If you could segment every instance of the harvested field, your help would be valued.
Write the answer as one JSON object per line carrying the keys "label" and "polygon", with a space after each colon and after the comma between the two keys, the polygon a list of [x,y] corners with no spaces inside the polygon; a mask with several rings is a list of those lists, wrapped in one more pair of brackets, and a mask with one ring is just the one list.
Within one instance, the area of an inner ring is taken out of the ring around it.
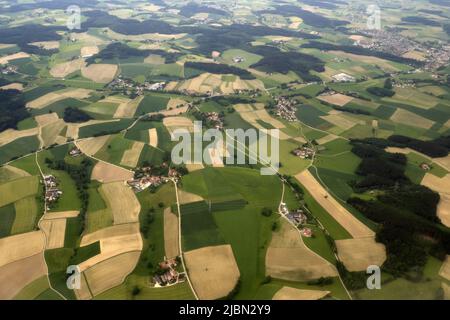
{"label": "harvested field", "polygon": [[187,112],[189,108],[188,106],[183,106],[185,107],[176,108],[169,110],[165,110],[157,112],[149,113],[152,114],[161,114],[167,117],[175,116],[180,115]]}
{"label": "harvested field", "polygon": [[66,142],[65,138],[61,137],[62,138],[58,140],[58,136],[66,126],[65,122],[61,119],[60,119],[55,122],[51,123],[50,123],[41,128],[41,136],[43,143],[44,147],[52,145],[56,143],[57,143],[61,144]]}
{"label": "harvested field", "polygon": [[13,54],[1,57],[0,58],[0,64],[7,64],[11,61],[19,59],[28,58],[31,56],[27,53],[23,52],[19,52]]}
{"label": "harvested field", "polygon": [[36,116],[35,119],[39,126],[44,126],[51,123],[57,122],[59,119],[58,114],[53,112],[54,113],[49,113],[41,115]]}
{"label": "harvested field", "polygon": [[369,265],[373,265],[382,266],[386,259],[386,250],[384,245],[376,242],[374,238],[370,237],[368,238],[364,238],[340,240],[336,240],[335,242],[340,260],[342,261],[347,269],[352,272],[361,271],[365,271]]}
{"label": "harvested field", "polygon": [[184,254],[185,261],[189,276],[195,291],[201,300],[212,300],[221,298],[227,296],[234,288],[240,276],[240,273],[234,257],[232,249],[230,245],[217,246],[207,247],[190,251]]}
{"label": "harvested field", "polygon": [[145,145],[143,142],[134,142],[131,148],[125,151],[123,154],[120,164],[128,167],[135,168],[137,165],[142,151]]}
{"label": "harvested field", "polygon": [[26,104],[26,107],[34,109],[41,109],[49,105],[58,101],[63,100],[67,98],[81,99],[88,98],[93,91],[88,89],[76,88],[78,89],[65,89],[60,91],[52,92],[46,94]]}
{"label": "harvested field", "polygon": [[87,78],[95,82],[100,83],[107,83],[111,82],[114,78],[118,70],[118,66],[111,64],[92,64],[87,67],[83,67],[81,70],[83,77]]}
{"label": "harvested field", "polygon": [[52,77],[59,78],[63,78],[77,71],[81,70],[81,68],[85,66],[85,60],[83,59],[77,59],[73,60],[57,64],[50,69],[50,74]]}
{"label": "harvested field", "polygon": [[87,155],[91,156],[97,153],[105,144],[109,140],[110,136],[108,135],[106,136],[101,136],[87,139],[77,142],[77,146],[79,147],[81,151]]}
{"label": "harvested field", "polygon": [[66,135],[67,138],[78,139],[79,127],[77,124],[67,124],[67,128]]}
{"label": "harvested field", "polygon": [[40,253],[44,250],[45,242],[44,234],[40,231],[32,231],[34,232],[25,233],[3,238],[0,239],[0,266],[2,266]]}
{"label": "harvested field", "polygon": [[295,176],[298,181],[308,190],[316,201],[339,223],[342,227],[348,231],[353,238],[363,238],[372,237],[376,234],[372,230],[362,223],[330,195],[307,169],[301,173]]}
{"label": "harvested field", "polygon": [[104,43],[108,42],[98,37],[91,35],[86,32],[82,33],[78,33],[74,32],[75,33],[71,33],[70,36],[71,38],[88,45],[97,46],[102,44],[106,44]]}
{"label": "harvested field", "polygon": [[47,275],[47,268],[45,264],[44,258],[42,253],[38,253],[33,255],[0,267],[0,300],[8,300],[14,298],[24,287],[43,276]]}
{"label": "harvested field", "polygon": [[146,63],[156,65],[163,65],[165,62],[165,58],[159,55],[154,54],[150,54],[149,56],[144,59],[144,63]]}
{"label": "harvested field", "polygon": [[356,61],[364,63],[371,65],[376,65],[378,66],[385,71],[390,72],[400,71],[399,70],[399,69],[392,65],[389,61],[379,58],[371,56],[355,55],[357,54],[346,53],[342,51],[328,51],[328,53],[333,55],[336,56],[349,59],[352,61]]}
{"label": "harvested field", "polygon": [[171,208],[166,208],[164,211],[164,240],[165,254],[168,259],[177,257],[179,254],[179,224],[177,215],[171,212]]}
{"label": "harvested field", "polygon": [[448,255],[447,255],[445,260],[443,264],[440,269],[439,274],[441,276],[446,279],[450,281],[450,256]]}
{"label": "harvested field", "polygon": [[450,286],[443,282],[442,283],[442,288],[444,295],[444,300],[450,300]]}
{"label": "harvested field", "polygon": [[129,188],[122,182],[112,182],[114,183],[103,184],[100,189],[108,203],[111,208],[113,214],[114,220],[114,224],[119,224],[126,223],[137,222],[141,206],[135,195],[133,191]]}
{"label": "harvested field", "polygon": [[439,193],[440,197],[440,201],[437,208],[437,216],[445,226],[450,227],[450,187],[449,189],[450,183],[450,174],[447,174],[445,177],[441,178],[429,173],[426,173],[421,183],[423,185]]}
{"label": "harvested field", "polygon": [[125,103],[120,103],[113,117],[116,118],[132,118],[136,112],[137,108],[144,98],[144,96],[140,96],[132,100],[130,100]]}
{"label": "harvested field", "polygon": [[25,130],[20,130],[8,129],[0,133],[0,146],[7,144],[11,142],[20,138],[32,136],[37,135],[39,131],[40,130],[36,127],[37,128],[33,128]]}
{"label": "harvested field", "polygon": [[125,253],[101,262],[90,268],[85,271],[84,272],[91,291],[94,296],[121,284],[129,274],[133,271],[137,264],[140,256],[140,251]]}
{"label": "harvested field", "polygon": [[182,38],[187,35],[185,34],[187,33],[175,34],[168,34],[150,33],[135,35],[127,35],[119,33],[117,33],[109,29],[107,29],[107,31],[106,35],[110,38],[114,40],[122,40],[137,41],[139,42],[145,40],[160,41],[173,40]]}
{"label": "harvested field", "polygon": [[14,90],[23,91],[24,86],[23,85],[22,83],[11,83],[7,85],[5,85],[0,87],[0,90]]}
{"label": "harvested field", "polygon": [[436,163],[447,169],[447,171],[450,171],[450,155],[446,156],[448,157],[436,158],[433,159],[435,162]]}
{"label": "harvested field", "polygon": [[272,240],[266,254],[266,274],[276,278],[293,281],[306,281],[323,277],[332,277],[337,276],[337,270],[333,265],[306,247],[298,230],[288,222],[283,219],[280,222],[280,229],[273,233]]}
{"label": "harvested field", "polygon": [[49,212],[45,213],[43,219],[48,220],[56,219],[60,219],[73,218],[78,216],[79,212],[80,211],[63,211],[61,212]]}
{"label": "harvested field", "polygon": [[185,101],[181,99],[175,98],[171,98],[168,103],[167,105],[167,109],[172,110],[170,109],[180,108],[186,106],[188,103]]}
{"label": "harvested field", "polygon": [[317,140],[317,142],[319,145],[323,145],[327,143],[337,139],[338,137],[339,139],[339,136],[331,134],[325,136],[324,137]]}
{"label": "harvested field", "polygon": [[319,100],[335,105],[340,106],[344,106],[350,102],[355,98],[338,93],[337,94],[327,95],[323,95],[318,97]]}
{"label": "harvested field", "polygon": [[198,195],[193,193],[187,192],[181,189],[178,189],[178,195],[180,204],[185,204],[195,202],[204,201],[204,199],[200,196]]}
{"label": "harvested field", "polygon": [[57,49],[61,46],[60,45],[59,41],[41,41],[39,42],[33,42],[29,44],[36,46],[37,46],[43,49],[48,50]]}
{"label": "harvested field", "polygon": [[[261,109],[258,104],[253,105],[243,104],[238,104],[234,106],[235,110],[239,113],[243,120],[244,120],[250,124],[254,127],[260,129],[266,129],[260,122],[261,121],[269,125],[274,128],[279,129],[285,128],[285,125],[281,122],[268,114],[268,112],[263,108]],[[281,131],[279,133],[279,137],[282,141],[291,138],[291,137]]]}
{"label": "harvested field", "polygon": [[91,180],[96,180],[103,183],[107,183],[114,182],[131,180],[133,177],[133,172],[117,166],[108,163],[106,162],[100,161],[94,166],[91,177]]}
{"label": "harvested field", "polygon": [[66,226],[66,219],[54,219],[50,220],[46,219],[42,221],[39,225],[41,229],[46,235],[47,240],[47,244],[46,249],[55,249],[64,247],[65,234]]}
{"label": "harvested field", "polygon": [[149,136],[149,145],[156,148],[158,145],[158,135],[157,130],[156,128],[152,128],[148,130]]}
{"label": "harvested field", "polygon": [[330,293],[329,291],[311,290],[300,289],[289,287],[284,286],[283,288],[276,292],[272,299],[275,300],[318,300],[323,298],[329,295]]}
{"label": "harvested field", "polygon": [[194,131],[194,126],[192,120],[188,118],[184,117],[167,117],[163,119],[163,123],[169,131],[171,134],[173,130],[183,128],[183,129],[187,129],[190,133]]}
{"label": "harvested field", "polygon": [[98,46],[86,46],[81,48],[81,56],[84,58],[90,57],[100,52]]}
{"label": "harvested field", "polygon": [[343,129],[346,130],[350,129],[355,126],[358,122],[350,118],[345,116],[343,113],[339,112],[334,112],[336,113],[325,115],[327,116],[320,116],[320,118],[324,119],[324,120],[333,124],[338,127]]}
{"label": "harvested field", "polygon": [[81,273],[80,289],[75,289],[74,291],[76,296],[78,300],[89,300],[93,298],[88,286],[84,272],[82,275]]}
{"label": "harvested field", "polygon": [[430,120],[409,111],[402,109],[398,108],[395,112],[391,117],[390,120],[391,120],[398,123],[417,127],[425,129],[430,129],[434,124],[434,122]]}
{"label": "harvested field", "polygon": [[86,246],[90,244],[94,243],[103,239],[111,238],[115,237],[119,237],[132,234],[139,234],[140,231],[140,227],[138,223],[131,223],[127,224],[124,224],[107,227],[99,230],[92,233],[85,234],[82,238],[80,246]]}

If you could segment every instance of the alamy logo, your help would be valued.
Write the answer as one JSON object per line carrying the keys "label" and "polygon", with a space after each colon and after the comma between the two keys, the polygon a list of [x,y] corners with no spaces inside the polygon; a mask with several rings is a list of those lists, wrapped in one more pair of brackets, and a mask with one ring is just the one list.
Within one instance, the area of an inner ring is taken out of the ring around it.
{"label": "alamy logo", "polygon": [[81,10],[79,6],[75,5],[70,5],[66,10],[66,14],[70,16],[67,18],[66,25],[69,30],[77,30],[81,29]]}
{"label": "alamy logo", "polygon": [[[172,132],[171,139],[179,143],[172,149],[171,158],[172,162],[177,165],[186,164],[205,164],[214,166],[233,165],[243,165],[248,164],[255,165],[260,163],[264,166],[260,169],[261,175],[274,175],[278,172],[279,166],[279,129],[262,130],[250,129],[246,130],[240,129],[227,129],[223,131],[216,129],[208,129],[203,132],[202,121],[195,121],[193,133],[186,129],[177,129]],[[204,142],[209,143],[205,146]]]}
{"label": "alamy logo", "polygon": [[372,30],[381,30],[381,12],[380,8],[376,5],[368,5],[366,13],[368,14],[367,25],[367,29]]}
{"label": "alamy logo", "polygon": [[68,289],[73,290],[77,290],[81,288],[81,273],[79,268],[78,265],[72,265],[67,267],[66,273],[71,275],[67,278],[66,284]]}
{"label": "alamy logo", "polygon": [[371,265],[367,267],[366,274],[370,275],[367,280],[366,283],[367,288],[370,290],[379,289],[377,290],[381,289],[381,270],[379,266],[373,265]]}

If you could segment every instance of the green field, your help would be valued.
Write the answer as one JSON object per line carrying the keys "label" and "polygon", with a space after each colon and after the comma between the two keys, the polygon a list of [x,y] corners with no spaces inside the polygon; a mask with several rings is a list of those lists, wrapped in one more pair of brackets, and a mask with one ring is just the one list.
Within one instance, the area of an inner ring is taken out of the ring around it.
{"label": "green field", "polygon": [[4,145],[0,147],[0,164],[3,164],[7,162],[34,152],[38,149],[40,144],[39,139],[35,136],[28,136],[30,137],[25,137],[17,139],[14,141]]}
{"label": "green field", "polygon": [[139,105],[137,109],[135,114],[140,115],[148,113],[160,111],[166,109],[167,103],[168,103],[170,98],[165,96],[159,95],[146,95]]}

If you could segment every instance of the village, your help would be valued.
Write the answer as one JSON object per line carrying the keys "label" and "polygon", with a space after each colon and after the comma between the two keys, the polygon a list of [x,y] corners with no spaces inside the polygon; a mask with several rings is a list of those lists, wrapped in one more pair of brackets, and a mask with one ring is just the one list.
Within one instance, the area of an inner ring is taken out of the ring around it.
{"label": "village", "polygon": [[145,82],[142,84],[136,82],[130,79],[124,78],[120,75],[108,85],[109,89],[116,91],[125,91],[128,96],[134,94],[138,96],[143,95],[145,91],[159,91],[163,90],[166,84],[165,82],[161,82],[153,83]]}
{"label": "village", "polygon": [[291,122],[297,121],[296,113],[296,109],[295,105],[298,103],[295,100],[280,96],[276,99],[275,114],[281,118]]}
{"label": "village", "polygon": [[315,154],[315,150],[308,144],[304,144],[304,145],[292,151],[292,154],[302,159],[311,159],[313,158]]}

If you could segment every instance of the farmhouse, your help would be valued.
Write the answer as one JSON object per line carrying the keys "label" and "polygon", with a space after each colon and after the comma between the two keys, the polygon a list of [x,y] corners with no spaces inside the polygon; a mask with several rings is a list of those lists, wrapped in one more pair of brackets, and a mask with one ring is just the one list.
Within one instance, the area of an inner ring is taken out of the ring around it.
{"label": "farmhouse", "polygon": [[73,148],[69,151],[69,155],[73,157],[77,157],[81,155],[82,153],[80,149],[76,147]]}
{"label": "farmhouse", "polygon": [[159,271],[155,276],[154,274],[153,280],[156,286],[164,286],[184,281],[184,274],[179,274],[176,268],[178,264],[176,259],[172,259],[161,262],[159,265]]}
{"label": "farmhouse", "polygon": [[286,216],[290,221],[296,225],[298,225],[305,224],[307,221],[307,217],[301,209],[298,209],[298,210],[288,213]]}
{"label": "farmhouse", "polygon": [[244,58],[240,56],[237,56],[233,58],[233,62],[236,63],[241,63],[245,61],[245,60]]}
{"label": "farmhouse", "polygon": [[340,73],[333,76],[332,75],[332,79],[336,82],[354,82],[357,80],[354,77],[345,73]]}
{"label": "farmhouse", "polygon": [[294,150],[292,152],[294,155],[303,159],[311,159],[314,155],[315,151],[313,150],[315,149],[305,146],[301,147]]}
{"label": "farmhouse", "polygon": [[420,168],[425,171],[427,171],[431,170],[431,166],[430,165],[426,163],[422,163],[421,165],[420,163]]}
{"label": "farmhouse", "polygon": [[302,235],[303,236],[309,238],[311,238],[313,235],[313,233],[311,229],[309,228],[302,228],[300,231]]}
{"label": "farmhouse", "polygon": [[127,181],[127,184],[137,193],[142,191],[150,187],[150,186],[157,187],[166,181],[160,176],[147,176],[140,178]]}

